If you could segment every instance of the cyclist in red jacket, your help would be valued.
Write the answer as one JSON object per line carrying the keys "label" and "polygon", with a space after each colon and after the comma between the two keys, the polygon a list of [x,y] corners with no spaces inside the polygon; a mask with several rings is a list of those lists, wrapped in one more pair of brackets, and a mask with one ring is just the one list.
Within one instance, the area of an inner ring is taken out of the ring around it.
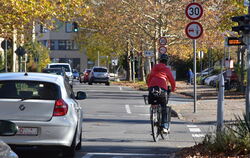
{"label": "cyclist in red jacket", "polygon": [[[175,91],[176,85],[174,78],[171,71],[170,70],[166,65],[167,65],[168,57],[166,54],[162,54],[160,57],[160,63],[155,65],[152,69],[147,79],[147,83],[149,90],[153,87],[160,87],[163,92],[165,92],[169,89],[167,88],[169,84],[170,83],[172,92]],[[167,128],[168,124],[166,122],[166,101],[163,101],[161,104],[162,113],[163,131],[166,131],[167,133],[168,126]]]}

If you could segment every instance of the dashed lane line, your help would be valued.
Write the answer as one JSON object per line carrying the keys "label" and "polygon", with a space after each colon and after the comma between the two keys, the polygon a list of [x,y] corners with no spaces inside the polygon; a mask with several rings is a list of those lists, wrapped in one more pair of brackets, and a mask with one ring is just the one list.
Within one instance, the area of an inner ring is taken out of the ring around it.
{"label": "dashed lane line", "polygon": [[131,114],[131,112],[130,108],[128,104],[126,104],[125,107],[127,113],[130,114]]}

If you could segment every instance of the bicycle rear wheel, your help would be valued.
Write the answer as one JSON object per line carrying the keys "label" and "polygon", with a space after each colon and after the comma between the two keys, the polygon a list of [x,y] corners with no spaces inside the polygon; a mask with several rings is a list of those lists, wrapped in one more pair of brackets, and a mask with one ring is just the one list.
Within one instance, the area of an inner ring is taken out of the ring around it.
{"label": "bicycle rear wheel", "polygon": [[154,142],[157,142],[159,139],[159,133],[160,135],[159,128],[159,123],[158,119],[159,117],[157,111],[157,109],[155,108],[150,108],[150,114],[151,126],[152,134]]}
{"label": "bicycle rear wheel", "polygon": [[167,125],[168,129],[167,127],[168,131],[168,133],[164,133],[162,130],[161,133],[160,132],[162,139],[166,139],[170,131],[171,117],[171,108],[172,107],[168,106],[166,108],[167,117],[166,115],[167,118],[165,123],[169,124]]}

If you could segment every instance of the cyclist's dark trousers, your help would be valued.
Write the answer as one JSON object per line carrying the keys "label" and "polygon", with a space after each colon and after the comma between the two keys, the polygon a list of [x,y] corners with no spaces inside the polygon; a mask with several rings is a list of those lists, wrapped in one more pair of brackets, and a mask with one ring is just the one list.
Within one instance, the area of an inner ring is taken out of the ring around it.
{"label": "cyclist's dark trousers", "polygon": [[164,102],[163,100],[161,104],[162,114],[162,123],[166,123],[167,121],[167,113],[166,102],[166,98],[164,98]]}

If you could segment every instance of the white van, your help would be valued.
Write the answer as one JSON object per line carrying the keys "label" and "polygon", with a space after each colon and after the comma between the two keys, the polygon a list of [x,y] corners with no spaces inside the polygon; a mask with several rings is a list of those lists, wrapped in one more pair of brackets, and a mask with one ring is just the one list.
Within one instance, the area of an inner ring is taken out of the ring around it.
{"label": "white van", "polygon": [[70,85],[73,85],[73,76],[72,69],[69,63],[51,63],[47,65],[47,68],[63,68],[64,69],[67,76],[68,76]]}

